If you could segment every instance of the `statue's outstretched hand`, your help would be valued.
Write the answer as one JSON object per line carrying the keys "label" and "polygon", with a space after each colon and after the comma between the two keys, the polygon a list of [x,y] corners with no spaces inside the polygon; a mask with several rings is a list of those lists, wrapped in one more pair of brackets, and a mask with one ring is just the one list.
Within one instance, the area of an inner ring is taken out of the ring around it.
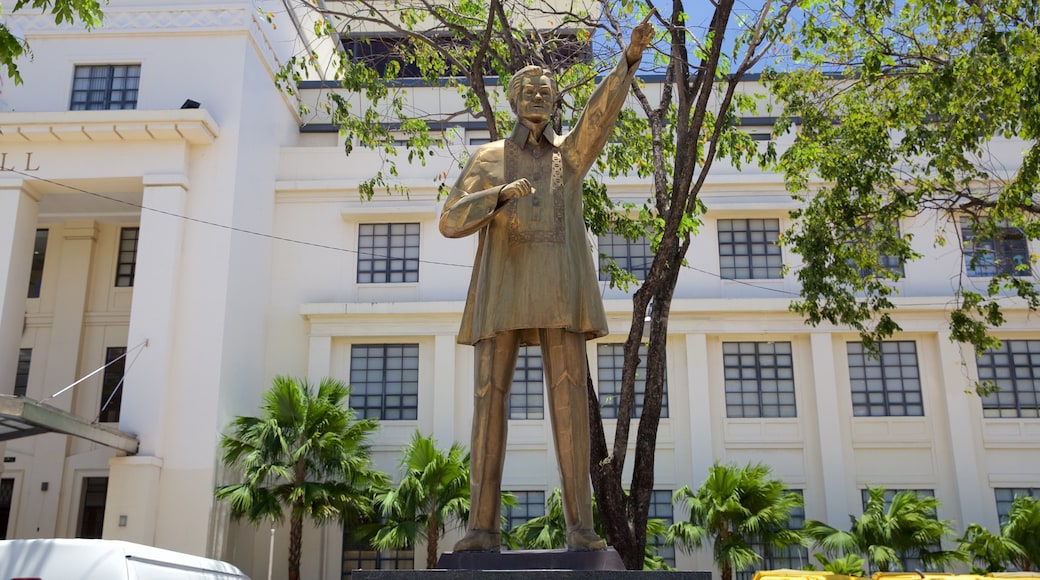
{"label": "statue's outstretched hand", "polygon": [[655,33],[653,25],[647,20],[634,27],[630,42],[625,53],[626,58],[630,65],[636,63],[641,60],[643,53],[652,41]]}

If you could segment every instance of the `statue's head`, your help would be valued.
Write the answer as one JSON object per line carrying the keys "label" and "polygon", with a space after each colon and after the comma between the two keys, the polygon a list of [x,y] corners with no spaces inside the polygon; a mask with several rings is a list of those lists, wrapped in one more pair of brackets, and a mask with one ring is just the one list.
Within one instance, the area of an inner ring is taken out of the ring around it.
{"label": "statue's head", "polygon": [[507,99],[514,113],[518,113],[517,105],[522,91],[525,84],[535,79],[539,79],[543,76],[547,78],[552,91],[552,100],[551,104],[554,108],[558,90],[557,86],[551,71],[540,66],[536,65],[528,65],[515,73],[511,78],[507,87]]}

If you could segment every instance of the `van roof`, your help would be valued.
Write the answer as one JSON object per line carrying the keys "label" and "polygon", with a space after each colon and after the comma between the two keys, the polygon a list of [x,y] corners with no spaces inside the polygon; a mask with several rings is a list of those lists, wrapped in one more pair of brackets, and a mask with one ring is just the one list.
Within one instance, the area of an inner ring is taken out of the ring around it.
{"label": "van roof", "polygon": [[[187,570],[204,571],[221,577],[243,579],[249,578],[236,567],[226,562],[140,544],[118,540],[50,538],[42,539],[0,540],[0,577],[9,577],[8,572],[17,576],[34,576],[33,570],[51,569],[56,558],[67,561],[92,562],[91,571],[98,575],[84,573],[84,577],[114,577],[107,574],[117,574],[125,578],[127,562],[138,562],[144,565],[159,565]],[[122,572],[115,570],[122,564]],[[82,568],[78,568],[81,573],[87,572]]]}

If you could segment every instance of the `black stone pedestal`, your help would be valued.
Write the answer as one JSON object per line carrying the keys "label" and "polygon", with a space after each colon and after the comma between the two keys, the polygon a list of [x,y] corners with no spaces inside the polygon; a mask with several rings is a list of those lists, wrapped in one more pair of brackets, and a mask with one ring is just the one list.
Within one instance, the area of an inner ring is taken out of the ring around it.
{"label": "black stone pedestal", "polygon": [[624,563],[613,548],[605,550],[591,551],[546,550],[530,550],[491,552],[472,551],[466,552],[449,552],[442,554],[437,563],[437,569],[471,570],[625,570]]}
{"label": "black stone pedestal", "polygon": [[662,580],[662,575],[669,580],[711,580],[711,572],[693,571],[662,572],[656,571],[626,571],[619,556],[613,549],[599,551],[575,552],[563,550],[444,553],[438,561],[438,570],[359,570],[351,573],[352,580]]}

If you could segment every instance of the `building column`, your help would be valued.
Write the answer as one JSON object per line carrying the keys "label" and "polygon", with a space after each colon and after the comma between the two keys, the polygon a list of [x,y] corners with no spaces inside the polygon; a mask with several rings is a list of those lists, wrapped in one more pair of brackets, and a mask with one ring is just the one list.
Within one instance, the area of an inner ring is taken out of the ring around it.
{"label": "building column", "polygon": [[692,479],[689,483],[691,489],[697,489],[707,478],[715,458],[712,415],[709,376],[709,361],[706,334],[686,334],[687,381],[689,386],[689,423],[691,446],[689,459],[692,472]]}
{"label": "building column", "polygon": [[309,341],[307,374],[310,381],[319,381],[323,378],[332,376],[331,366],[332,352],[332,338],[329,336],[310,336]]}
{"label": "building column", "polygon": [[8,390],[14,379],[25,319],[27,294],[38,216],[38,199],[23,188],[24,182],[23,178],[11,179],[4,178],[0,183],[0,384],[5,394],[11,394]]}
{"label": "building column", "polygon": [[434,340],[434,368],[432,385],[433,389],[432,398],[432,424],[434,428],[433,436],[440,445],[449,446],[458,439],[455,432],[456,382],[456,341],[454,335],[435,335]]}
{"label": "building column", "polygon": [[[946,407],[945,428],[949,436],[951,454],[949,458],[953,467],[955,489],[961,522],[997,522],[995,499],[989,488],[987,469],[981,467],[984,454],[980,446],[984,438],[981,428],[981,414],[978,410],[981,404],[978,396],[971,392],[971,379],[966,375],[964,362],[974,356],[971,349],[953,341],[949,331],[940,331],[937,336],[943,402]],[[934,416],[937,425],[943,422],[942,416]]]}
{"label": "building column", "polygon": [[[170,390],[176,388],[171,379],[176,353],[175,345],[178,297],[181,291],[180,266],[185,221],[176,216],[184,215],[187,201],[186,177],[175,176],[145,176],[142,205],[147,208],[141,215],[128,343],[131,347],[147,342],[134,364],[127,367],[121,406],[120,429],[137,436],[141,444],[136,458],[118,458],[112,462],[106,508],[105,537],[124,539],[155,546],[158,521],[156,513],[163,476],[164,442],[178,434],[165,432],[168,423],[165,416]],[[200,536],[204,545],[209,522],[200,522],[200,529],[182,530],[185,535]],[[107,513],[126,517],[128,526],[112,528]],[[134,493],[121,493],[134,488]]]}
{"label": "building column", "polygon": [[814,374],[814,392],[817,410],[816,417],[819,434],[820,462],[822,472],[825,513],[821,520],[832,523],[844,522],[850,512],[848,501],[848,482],[841,421],[842,415],[839,411],[838,394],[835,387],[836,373],[832,334],[824,332],[815,332],[810,334],[812,359]]}
{"label": "building column", "polygon": [[[98,232],[96,223],[92,220],[70,220],[65,223],[61,231],[63,239],[59,259],[59,275],[56,286],[51,337],[44,373],[44,392],[52,394],[41,401],[65,411],[72,410],[75,388],[53,396],[80,378],[80,359],[88,288]],[[59,537],[65,535],[65,530],[57,530],[57,521],[68,441],[68,435],[49,433],[37,436],[34,446],[34,466],[26,481],[30,490],[41,490],[31,495],[29,511],[38,515],[33,529],[17,531],[24,537]],[[70,505],[77,505],[80,498],[71,498]]]}

